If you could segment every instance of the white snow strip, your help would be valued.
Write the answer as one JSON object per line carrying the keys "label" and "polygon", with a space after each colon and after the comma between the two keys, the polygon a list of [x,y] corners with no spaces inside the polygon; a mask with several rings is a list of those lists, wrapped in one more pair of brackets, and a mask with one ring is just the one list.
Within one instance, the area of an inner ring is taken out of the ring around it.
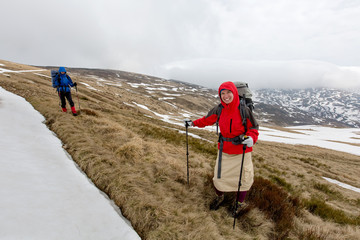
{"label": "white snow strip", "polygon": [[122,87],[122,84],[120,83],[114,83],[106,82],[105,85],[108,85],[118,87]]}
{"label": "white snow strip", "polygon": [[[155,115],[161,118],[160,120],[161,120],[168,123],[175,124],[179,125],[179,122],[178,121],[174,121],[172,116],[171,116],[164,114],[160,114],[154,111],[150,110],[147,106],[133,102],[135,105],[141,108],[151,112]],[[151,117],[150,115],[149,117]]]}
{"label": "white snow strip", "polygon": [[36,73],[34,72],[33,74],[44,77],[50,78],[52,77],[47,75]]}
{"label": "white snow strip", "polygon": [[158,98],[159,101],[166,100],[173,100],[176,98],[172,97],[164,97],[162,98]]}
{"label": "white snow strip", "polygon": [[181,112],[182,116],[183,116],[187,119],[189,119],[193,114],[190,112],[185,110],[184,109],[182,114]]}
{"label": "white snow strip", "polygon": [[136,106],[126,102],[123,102],[125,105],[133,107],[137,107]]}
{"label": "white snow strip", "polygon": [[101,91],[93,87],[86,83],[82,82],[79,82],[84,85],[88,88],[88,89],[96,91]]}
{"label": "white snow strip", "polygon": [[141,83],[137,84],[139,83],[130,83],[128,82],[129,85],[134,88],[138,88],[140,86],[149,86],[149,84]]}
{"label": "white snow strip", "polygon": [[[168,115],[164,114],[160,114],[154,111],[150,110],[147,106],[134,102],[132,103],[141,108],[151,112],[155,115],[161,118],[159,119],[161,120],[168,123],[173,124],[180,126],[184,126],[183,119],[179,120],[179,119],[173,116]],[[203,128],[200,128],[206,130],[211,131],[216,131],[216,126],[207,126]],[[185,113],[181,114],[186,118],[187,118],[190,116],[190,112],[186,112],[185,110]],[[134,105],[130,104],[124,102],[124,104],[134,107]],[[152,118],[151,116],[147,115],[147,116]],[[199,136],[198,138],[200,138]]]}
{"label": "white snow strip", "polygon": [[120,209],[101,192],[95,186],[77,167],[69,155],[63,150],[61,141],[42,123],[46,120],[25,99],[6,91],[0,87],[0,200],[0,239],[16,239],[89,240],[122,239],[127,240],[140,239],[136,232],[129,226],[128,221],[121,216]]}
{"label": "white snow strip", "polygon": [[144,89],[151,91],[169,91],[169,89],[164,87],[156,88],[151,87],[147,87]]}
{"label": "white snow strip", "polygon": [[352,186],[341,182],[330,178],[322,177],[324,179],[339,186],[344,188],[347,189],[357,192],[359,192],[360,194],[360,188],[354,187]]}
{"label": "white snow strip", "polygon": [[161,83],[154,83],[153,85],[161,86],[170,87],[174,87],[172,85]]}
{"label": "white snow strip", "polygon": [[[201,137],[195,134],[188,132],[188,135],[193,137],[199,139],[212,143],[214,143],[214,142]],[[177,130],[179,133],[186,134],[186,131],[178,130]]]}
{"label": "white snow strip", "polygon": [[174,108],[178,109],[176,108],[179,108],[175,105],[171,103],[164,101],[164,103],[166,103]]}
{"label": "white snow strip", "polygon": [[35,72],[44,71],[48,71],[46,70],[19,70],[15,71],[7,69],[1,68],[0,69],[0,73],[16,73],[31,72]]}
{"label": "white snow strip", "polygon": [[140,104],[139,104],[135,102],[133,102],[135,105],[146,110],[150,111],[150,110],[147,106]]}
{"label": "white snow strip", "polygon": [[173,94],[164,92],[160,93],[167,96],[173,96],[174,97],[178,96],[178,97],[183,95],[181,94]]}

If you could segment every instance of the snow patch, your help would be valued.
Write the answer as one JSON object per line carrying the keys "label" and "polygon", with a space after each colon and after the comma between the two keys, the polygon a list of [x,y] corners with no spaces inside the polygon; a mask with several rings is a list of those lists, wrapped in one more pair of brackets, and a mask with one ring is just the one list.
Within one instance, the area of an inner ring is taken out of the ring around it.
{"label": "snow patch", "polygon": [[48,70],[21,70],[15,71],[3,68],[0,68],[0,73],[17,73],[32,72],[46,71]]}
{"label": "snow patch", "polygon": [[330,178],[322,177],[323,179],[327,180],[327,181],[335,184],[346,189],[348,189],[353,191],[358,192],[360,193],[360,188],[357,188],[347,184],[341,182]]}
{"label": "snow patch", "polygon": [[102,91],[100,90],[99,90],[93,87],[86,83],[82,82],[79,82],[84,85],[85,85],[88,89],[96,91]]}
{"label": "snow patch", "polygon": [[360,144],[360,139],[356,139],[356,134],[357,128],[335,128],[319,126],[309,125],[304,126],[286,127],[292,132],[283,131],[265,127],[260,127],[259,141],[260,140],[290,144],[296,144],[316,146],[323,148],[328,149],[350,153],[356,155],[360,155],[360,148],[357,146],[351,145],[352,143],[356,144]]}
{"label": "snow patch", "polygon": [[38,73],[36,73],[34,72],[33,74],[44,77],[51,78],[51,76],[46,75]]}
{"label": "snow patch", "polygon": [[162,98],[158,98],[159,101],[166,100],[172,100],[176,98],[172,97],[164,97]]}
{"label": "snow patch", "polygon": [[134,88],[139,88],[139,86],[149,86],[149,84],[141,83],[140,84],[136,83],[130,83],[128,82],[129,85]]}
{"label": "snow patch", "polygon": [[122,239],[131,240],[140,238],[134,230],[128,225],[128,221],[121,216],[120,209],[113,204],[79,169],[71,158],[63,149],[61,141],[43,123],[46,119],[30,105],[25,99],[6,91],[0,87],[1,104],[0,111],[0,166],[0,207],[1,211],[0,218],[0,233],[2,239],[78,239],[82,240],[93,239]]}

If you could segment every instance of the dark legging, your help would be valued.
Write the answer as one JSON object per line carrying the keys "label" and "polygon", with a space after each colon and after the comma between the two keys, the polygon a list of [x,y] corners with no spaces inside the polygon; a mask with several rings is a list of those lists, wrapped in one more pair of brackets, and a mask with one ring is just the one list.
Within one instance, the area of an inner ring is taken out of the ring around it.
{"label": "dark legging", "polygon": [[59,94],[61,101],[61,107],[64,108],[65,108],[66,104],[65,98],[67,99],[71,107],[75,106],[74,105],[74,103],[72,99],[71,94],[70,92],[62,92],[62,90]]}
{"label": "dark legging", "polygon": [[[245,199],[247,191],[241,191],[240,190],[239,195],[237,199],[237,201],[242,203]],[[221,191],[220,191],[215,188],[216,194],[219,196],[221,196],[225,193]]]}

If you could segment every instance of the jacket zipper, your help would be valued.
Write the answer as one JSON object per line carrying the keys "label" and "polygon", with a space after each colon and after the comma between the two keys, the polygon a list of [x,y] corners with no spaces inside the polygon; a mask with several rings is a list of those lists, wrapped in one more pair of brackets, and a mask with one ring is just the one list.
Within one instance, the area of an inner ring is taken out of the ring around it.
{"label": "jacket zipper", "polygon": [[231,134],[232,121],[232,119],[230,119],[230,132]]}

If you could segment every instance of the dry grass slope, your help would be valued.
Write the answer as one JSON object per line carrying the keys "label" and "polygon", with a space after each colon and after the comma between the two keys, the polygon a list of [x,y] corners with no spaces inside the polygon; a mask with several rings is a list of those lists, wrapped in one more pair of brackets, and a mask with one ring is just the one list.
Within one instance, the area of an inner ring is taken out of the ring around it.
{"label": "dry grass slope", "polygon": [[[127,105],[132,101],[152,107],[165,114],[169,105],[134,90],[127,85],[126,81],[136,81],[132,79],[122,79],[121,87],[113,85],[97,85],[93,77],[89,77],[85,73],[71,75],[75,81],[95,86],[99,91],[89,89],[79,84],[78,96],[81,103],[81,114],[77,117],[60,112],[59,100],[49,80],[50,72],[46,70],[39,75],[29,72],[0,74],[0,86],[25,98],[46,118],[46,124],[62,140],[64,148],[99,189],[105,192],[121,208],[123,215],[130,220],[134,228],[143,239],[336,239],[360,239],[359,216],[360,194],[327,183],[321,176],[329,177],[360,188],[360,160],[358,156],[306,146],[297,146],[260,142],[255,147],[254,157],[256,180],[246,199],[251,204],[242,212],[242,216],[237,220],[236,229],[232,229],[233,220],[229,215],[225,206],[217,211],[209,211],[208,206],[213,196],[211,181],[216,151],[216,144],[190,137],[190,187],[186,182],[186,163],[185,136],[177,131],[182,129],[149,116],[145,110]],[[4,61],[0,61],[7,69],[24,70],[37,68]],[[211,141],[216,141],[216,134],[194,129],[189,130]],[[193,103],[192,108],[203,104],[206,100],[191,96]],[[227,194],[226,199],[230,203],[233,195]],[[78,105],[75,90],[72,97]],[[324,215],[328,211],[333,211],[333,215]]]}

